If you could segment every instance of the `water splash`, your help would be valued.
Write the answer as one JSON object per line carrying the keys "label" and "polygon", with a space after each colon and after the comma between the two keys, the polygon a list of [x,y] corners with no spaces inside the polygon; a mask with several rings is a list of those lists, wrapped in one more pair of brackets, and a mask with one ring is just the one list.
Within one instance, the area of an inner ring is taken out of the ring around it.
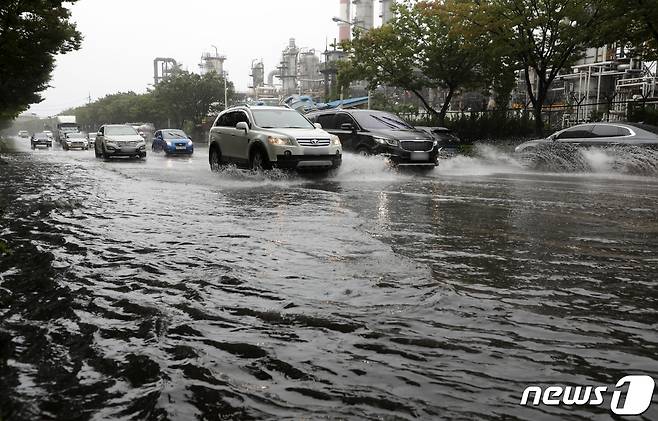
{"label": "water splash", "polygon": [[467,156],[460,155],[446,160],[441,160],[438,168],[436,174],[440,175],[461,176],[474,176],[489,175],[499,173],[517,173],[525,170],[523,164],[514,156],[501,149],[491,145],[484,145],[480,144],[475,146],[473,156]]}
{"label": "water splash", "polygon": [[556,143],[544,145],[523,154],[521,158],[527,168],[533,170],[545,172],[561,172],[612,173],[626,175],[632,175],[653,176],[658,175],[658,151],[649,148],[634,146],[620,146],[581,148],[570,145]]}

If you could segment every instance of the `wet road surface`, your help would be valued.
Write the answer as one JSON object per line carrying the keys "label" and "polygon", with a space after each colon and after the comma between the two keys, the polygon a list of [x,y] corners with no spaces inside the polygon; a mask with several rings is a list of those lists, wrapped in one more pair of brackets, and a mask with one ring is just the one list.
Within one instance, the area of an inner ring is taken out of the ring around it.
{"label": "wet road surface", "polygon": [[[493,148],[482,148],[478,157],[455,157],[429,173],[400,173],[389,169],[381,159],[346,155],[341,171],[327,178],[278,173],[255,175],[232,169],[216,175],[208,170],[207,151],[200,145],[192,158],[168,158],[152,153],[145,162],[95,160],[93,151],[29,150],[27,141],[18,141],[0,164],[0,419],[28,419],[612,419],[608,394],[604,406],[520,406],[521,393],[529,385],[605,385],[611,388],[625,374],[646,374],[658,379],[658,178],[655,173],[628,174],[591,152],[594,172],[543,172],[526,170],[516,159]],[[658,419],[657,397],[642,419]]]}

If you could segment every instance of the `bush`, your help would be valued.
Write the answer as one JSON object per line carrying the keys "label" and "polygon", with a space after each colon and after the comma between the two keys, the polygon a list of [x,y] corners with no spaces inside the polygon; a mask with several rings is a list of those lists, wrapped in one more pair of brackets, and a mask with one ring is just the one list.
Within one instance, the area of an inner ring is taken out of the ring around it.
{"label": "bush", "polygon": [[658,126],[658,109],[644,104],[634,104],[632,103],[628,105],[628,121],[633,122],[642,123],[651,125]]}
{"label": "bush", "polygon": [[[516,115],[505,112],[496,111],[481,113],[463,113],[451,118],[446,119],[445,126],[453,131],[463,140],[467,142],[484,141],[508,140],[513,139],[522,139],[533,137],[535,132],[534,122],[527,113]],[[413,125],[436,126],[437,124],[427,117],[419,118],[408,117]]]}

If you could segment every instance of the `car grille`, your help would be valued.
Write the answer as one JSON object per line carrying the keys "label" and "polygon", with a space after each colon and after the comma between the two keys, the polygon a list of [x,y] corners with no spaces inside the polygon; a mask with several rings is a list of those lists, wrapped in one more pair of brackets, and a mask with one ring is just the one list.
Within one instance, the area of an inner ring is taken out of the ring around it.
{"label": "car grille", "polygon": [[301,145],[299,146],[312,147],[325,147],[330,145],[330,139],[312,139],[308,138],[310,139],[297,139],[297,142]]}
{"label": "car grille", "polygon": [[433,147],[433,141],[421,140],[408,140],[406,141],[401,141],[400,144],[403,149],[409,151],[431,151]]}
{"label": "car grille", "polygon": [[117,142],[119,146],[124,147],[133,147],[137,146],[138,142],[134,141],[125,141],[121,142]]}

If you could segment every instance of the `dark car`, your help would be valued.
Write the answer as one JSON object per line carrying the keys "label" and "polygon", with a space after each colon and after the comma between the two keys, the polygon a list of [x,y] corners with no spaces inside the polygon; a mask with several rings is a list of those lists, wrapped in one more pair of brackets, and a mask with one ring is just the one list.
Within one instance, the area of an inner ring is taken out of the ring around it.
{"label": "dark car", "polygon": [[523,143],[516,147],[515,152],[528,152],[541,146],[555,143],[566,144],[585,147],[600,146],[624,146],[628,145],[658,148],[658,127],[644,124],[634,123],[591,123],[577,125],[557,132],[547,138],[528,141]]}
{"label": "dark car", "polygon": [[438,141],[438,145],[440,149],[440,157],[448,158],[460,154],[467,154],[471,152],[472,147],[472,143],[464,141],[457,136],[453,131],[447,128],[443,127],[416,126],[416,129],[423,131],[431,135],[434,139]]}
{"label": "dark car", "polygon": [[45,133],[41,132],[39,133],[35,133],[31,138],[31,148],[34,149],[37,147],[43,146],[48,147],[52,147],[52,139]]}
{"label": "dark car", "polygon": [[320,124],[324,130],[339,137],[343,146],[344,150],[366,155],[377,154],[386,155],[395,165],[436,166],[439,151],[438,142],[428,133],[418,130],[398,116],[387,112],[374,110],[327,110],[314,112],[306,115],[312,122]]}
{"label": "dark car", "polygon": [[162,151],[166,154],[185,154],[189,155],[193,154],[194,148],[192,140],[183,130],[177,129],[162,129],[156,131],[152,142],[152,151]]}

